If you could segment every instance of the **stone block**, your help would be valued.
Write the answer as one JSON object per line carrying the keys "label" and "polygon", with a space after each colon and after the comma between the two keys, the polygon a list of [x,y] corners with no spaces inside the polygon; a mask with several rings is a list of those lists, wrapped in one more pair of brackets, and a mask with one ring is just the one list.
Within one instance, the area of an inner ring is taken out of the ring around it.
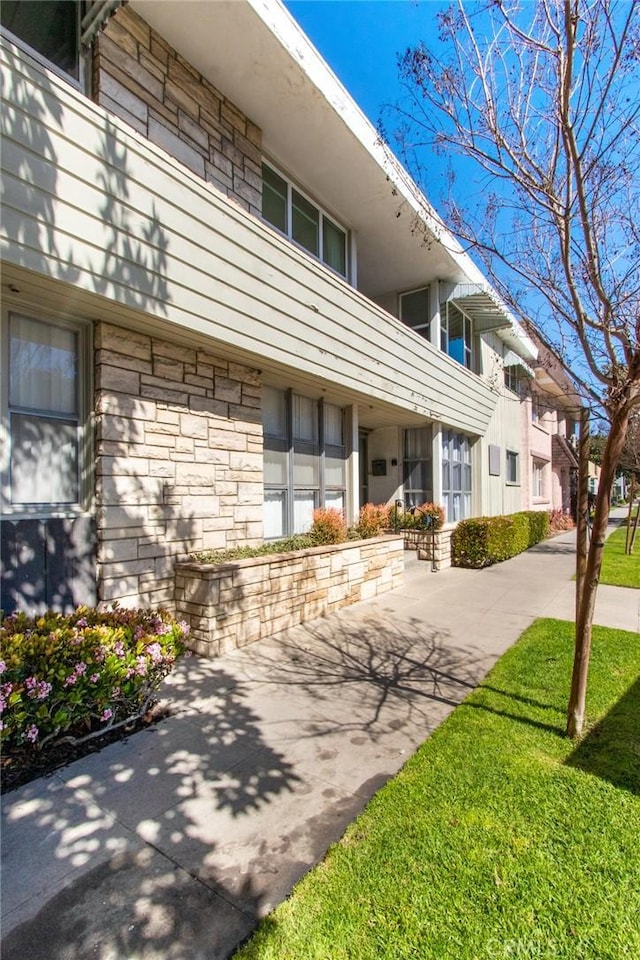
{"label": "stone block", "polygon": [[184,436],[203,439],[207,440],[209,436],[209,430],[207,418],[202,416],[198,416],[193,414],[182,413],[179,419],[180,434]]}
{"label": "stone block", "polygon": [[118,394],[114,394],[109,391],[98,391],[96,398],[96,415],[109,415],[148,422],[156,419],[156,406],[154,402]]}
{"label": "stone block", "polygon": [[176,463],[176,481],[178,484],[193,485],[197,485],[201,487],[211,487],[214,483],[214,476],[208,464],[188,463]]}
{"label": "stone block", "polygon": [[172,342],[161,340],[153,340],[153,357],[163,357],[192,365],[196,362],[197,353],[193,348]]}
{"label": "stone block", "polygon": [[204,178],[204,158],[191,146],[182,140],[166,126],[150,116],[148,136],[150,140],[199,176]]}
{"label": "stone block", "polygon": [[96,388],[99,390],[107,390],[137,396],[140,392],[140,374],[137,372],[105,364],[99,364],[96,369]]}
{"label": "stone block", "polygon": [[[144,47],[148,49],[150,45],[151,35],[151,30],[147,23],[136,13],[129,7],[124,6],[118,9],[115,15],[115,22],[130,34],[139,43]],[[106,27],[106,32],[110,30],[112,24],[112,20],[108,20]]]}

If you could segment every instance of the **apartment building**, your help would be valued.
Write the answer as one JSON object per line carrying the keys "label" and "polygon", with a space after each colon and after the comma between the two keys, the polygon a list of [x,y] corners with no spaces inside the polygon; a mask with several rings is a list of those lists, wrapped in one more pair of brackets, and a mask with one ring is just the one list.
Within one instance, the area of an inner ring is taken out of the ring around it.
{"label": "apartment building", "polygon": [[2,2],[3,145],[1,433],[2,609],[68,608],[81,601],[172,606],[175,562],[196,550],[250,544],[306,529],[316,506],[336,506],[352,521],[364,501],[443,502],[449,520],[521,508],[530,464],[548,454],[523,440],[520,401],[504,383],[533,379],[538,347],[522,329],[398,163],[378,141],[376,132],[279,0],[46,2]]}

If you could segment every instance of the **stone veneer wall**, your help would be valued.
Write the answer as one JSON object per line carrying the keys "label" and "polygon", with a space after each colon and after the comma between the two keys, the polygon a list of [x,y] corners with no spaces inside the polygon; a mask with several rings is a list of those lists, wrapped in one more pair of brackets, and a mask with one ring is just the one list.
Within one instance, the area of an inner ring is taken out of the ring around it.
{"label": "stone veneer wall", "polygon": [[[431,561],[433,556],[433,542],[431,533],[415,530],[403,530],[405,550],[417,550],[419,560]],[[445,524],[435,535],[435,561],[437,570],[445,569],[451,566],[451,539],[455,524]]]}
{"label": "stone veneer wall", "polygon": [[198,653],[211,657],[352,604],[375,596],[399,585],[404,568],[404,547],[402,536],[386,536],[366,541],[353,542],[329,547],[317,547],[293,553],[265,556],[221,564],[180,563],[176,567],[176,615],[188,622],[191,628],[188,645]]}
{"label": "stone veneer wall", "polygon": [[117,600],[126,605],[173,606],[175,561],[194,551],[262,542],[263,466],[260,380],[255,370],[223,360],[206,352],[103,323],[95,331],[95,379],[97,570],[99,601]]}
{"label": "stone veneer wall", "polygon": [[97,103],[126,122],[144,136],[255,215],[261,216],[262,173],[261,130],[158,35],[140,16],[126,6],[118,9],[99,34],[94,45],[92,92]]}

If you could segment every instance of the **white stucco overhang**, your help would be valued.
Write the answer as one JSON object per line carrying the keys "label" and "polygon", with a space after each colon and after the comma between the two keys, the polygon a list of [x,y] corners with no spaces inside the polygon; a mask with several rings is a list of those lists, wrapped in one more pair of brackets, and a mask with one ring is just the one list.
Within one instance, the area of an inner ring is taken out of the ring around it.
{"label": "white stucco overhang", "polygon": [[528,377],[535,378],[535,371],[518,355],[513,351],[509,350],[503,358],[503,363],[505,367],[518,366],[525,372]]}
{"label": "white stucco overhang", "polygon": [[[453,237],[398,161],[379,142],[375,129],[279,0],[131,0],[130,6],[263,130],[263,154],[283,169],[356,236],[358,269],[357,288],[373,299],[394,291],[410,290],[437,279],[452,284],[474,284],[488,289],[485,277]],[[536,349],[508,311],[495,307],[501,319],[500,337],[529,360],[536,356]]]}

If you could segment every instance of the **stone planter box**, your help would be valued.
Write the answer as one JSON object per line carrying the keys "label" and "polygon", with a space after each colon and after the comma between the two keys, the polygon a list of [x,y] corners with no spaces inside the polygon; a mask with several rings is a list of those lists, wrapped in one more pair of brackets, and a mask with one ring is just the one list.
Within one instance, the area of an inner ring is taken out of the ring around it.
{"label": "stone planter box", "polygon": [[371,539],[216,564],[185,562],[177,564],[175,570],[175,606],[177,618],[185,620],[191,627],[188,646],[201,655],[212,657],[363,600],[372,598],[399,585],[404,569],[404,541],[401,535],[390,535]]}
{"label": "stone planter box", "polygon": [[417,550],[419,560],[432,561],[432,552],[435,545],[435,566],[437,570],[445,569],[451,566],[451,536],[457,524],[446,524],[435,533],[435,544],[431,532],[420,530],[402,530],[406,550]]}

